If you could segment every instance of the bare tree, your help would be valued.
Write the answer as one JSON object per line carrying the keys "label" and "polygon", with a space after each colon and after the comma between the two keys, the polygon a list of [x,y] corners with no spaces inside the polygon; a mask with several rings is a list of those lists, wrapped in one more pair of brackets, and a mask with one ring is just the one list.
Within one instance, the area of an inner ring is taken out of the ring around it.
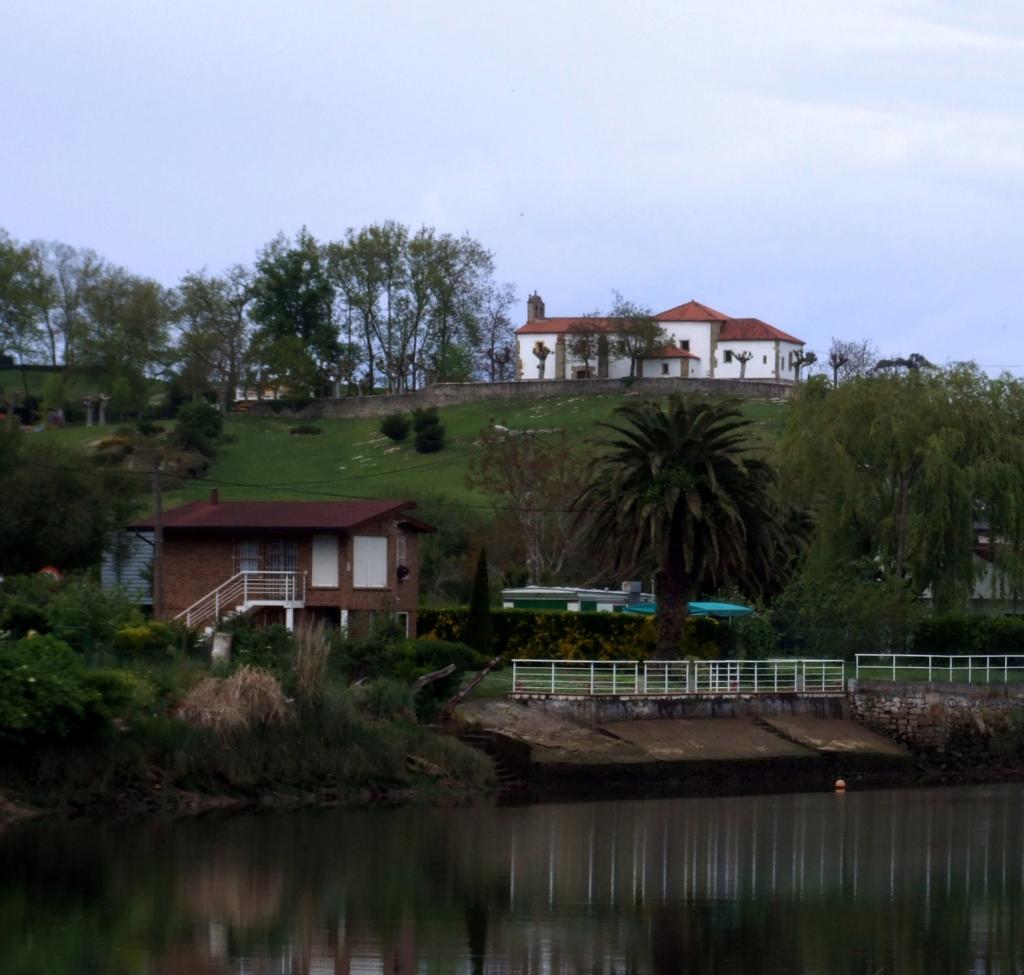
{"label": "bare tree", "polygon": [[742,351],[734,354],[734,359],[740,363],[740,374],[739,378],[742,380],[745,379],[745,373],[747,364],[753,357],[753,353],[749,351]]}
{"label": "bare tree", "polygon": [[590,375],[590,360],[596,358],[599,353],[599,343],[602,333],[595,320],[600,317],[600,312],[594,312],[584,316],[570,326],[567,336],[567,350],[574,361],[582,361],[586,374]]}
{"label": "bare tree", "polygon": [[798,384],[801,379],[801,374],[803,367],[812,365],[817,362],[817,356],[815,352],[801,349],[793,354],[793,362],[795,373],[795,380]]}
{"label": "bare tree", "polygon": [[615,354],[630,361],[630,378],[639,375],[641,360],[666,343],[668,336],[664,329],[654,320],[649,309],[637,305],[629,301],[617,292],[613,292],[614,298],[610,316],[622,319],[616,330],[612,345]]}
{"label": "bare tree", "polygon": [[514,330],[509,311],[515,300],[515,289],[511,283],[500,284],[487,284],[482,291],[480,307],[480,324],[481,346],[479,357],[480,366],[490,382],[512,378],[508,373],[509,367],[516,357],[516,346]]}
{"label": "bare tree", "polygon": [[847,380],[868,375],[873,371],[878,360],[878,350],[869,340],[855,341],[844,341],[832,338],[828,360],[832,372],[834,385]]}
{"label": "bare tree", "polygon": [[491,427],[482,432],[480,445],[470,460],[466,481],[469,486],[482,490],[494,500],[497,518],[496,535],[517,540],[532,584],[546,582],[558,576],[580,541],[569,506],[577,493],[586,468],[586,459],[576,451],[564,432],[552,433]]}

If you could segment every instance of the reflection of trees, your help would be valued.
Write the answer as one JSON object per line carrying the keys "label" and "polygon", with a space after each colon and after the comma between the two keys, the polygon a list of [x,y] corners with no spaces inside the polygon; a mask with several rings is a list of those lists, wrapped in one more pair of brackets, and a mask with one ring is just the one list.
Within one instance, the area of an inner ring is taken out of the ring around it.
{"label": "reflection of trees", "polygon": [[110,975],[147,970],[159,973],[356,971],[370,957],[390,971],[500,973],[557,972],[827,972],[1021,970],[1024,944],[1024,867],[1018,826],[1024,807],[1024,789],[1008,787],[984,795],[962,791],[594,803],[501,809],[409,809],[367,812],[302,812],[134,827],[27,825],[0,836],[0,972],[82,971],[81,960]]}

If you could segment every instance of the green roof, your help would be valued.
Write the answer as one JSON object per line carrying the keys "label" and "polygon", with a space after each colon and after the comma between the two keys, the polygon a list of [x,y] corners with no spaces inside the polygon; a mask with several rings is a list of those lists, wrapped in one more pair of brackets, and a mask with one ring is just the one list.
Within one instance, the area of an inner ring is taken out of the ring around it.
{"label": "green roof", "polygon": [[[718,618],[726,618],[746,616],[754,612],[753,608],[736,604],[717,602],[689,602],[689,614],[697,616],[706,616]],[[623,611],[648,615],[654,615],[657,611],[657,604],[642,603],[624,607]]]}

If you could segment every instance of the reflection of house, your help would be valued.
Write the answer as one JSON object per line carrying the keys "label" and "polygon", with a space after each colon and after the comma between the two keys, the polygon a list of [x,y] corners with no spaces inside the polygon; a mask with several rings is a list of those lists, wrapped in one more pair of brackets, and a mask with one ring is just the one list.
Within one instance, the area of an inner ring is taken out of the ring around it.
{"label": "reflection of house", "polygon": [[[795,357],[805,342],[755,318],[732,318],[694,300],[653,316],[668,338],[669,344],[652,352],[640,362],[640,375],[707,378],[796,380]],[[615,339],[625,320],[612,318],[568,317],[546,318],[544,301],[534,293],[527,302],[527,322],[516,331],[519,350],[519,379],[566,379],[599,377],[620,378],[630,375],[630,359],[615,354]],[[582,331],[596,333],[594,354],[585,361],[571,352],[574,335]]]}
{"label": "reflection of house", "polygon": [[[179,618],[192,628],[208,627],[221,617],[241,612],[257,614],[264,622],[284,622],[290,627],[303,620],[318,619],[364,633],[375,613],[396,613],[414,634],[419,572],[418,535],[434,529],[408,515],[414,503],[388,500],[336,501],[220,501],[215,490],[209,500],[189,503],[163,513],[163,585],[167,617]],[[130,526],[130,530],[153,531],[152,519]]]}

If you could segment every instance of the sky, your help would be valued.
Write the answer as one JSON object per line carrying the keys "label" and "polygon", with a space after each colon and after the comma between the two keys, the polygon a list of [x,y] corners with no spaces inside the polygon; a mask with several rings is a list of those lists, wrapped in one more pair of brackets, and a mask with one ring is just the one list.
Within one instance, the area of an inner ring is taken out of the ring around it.
{"label": "sky", "polygon": [[539,290],[551,316],[608,308],[613,289],[656,312],[694,298],[734,317],[758,317],[804,339],[821,356],[833,338],[873,341],[885,356],[920,352],[936,363],[966,359],[1024,376],[1024,6],[1018,2],[786,0],[524,2],[279,0],[73,0],[0,0],[0,225],[17,239],[62,239],[172,286],[185,271],[250,262],[264,242],[305,225],[321,239],[385,218],[475,237],[494,253],[499,279],[517,286],[519,323],[529,291]]}

